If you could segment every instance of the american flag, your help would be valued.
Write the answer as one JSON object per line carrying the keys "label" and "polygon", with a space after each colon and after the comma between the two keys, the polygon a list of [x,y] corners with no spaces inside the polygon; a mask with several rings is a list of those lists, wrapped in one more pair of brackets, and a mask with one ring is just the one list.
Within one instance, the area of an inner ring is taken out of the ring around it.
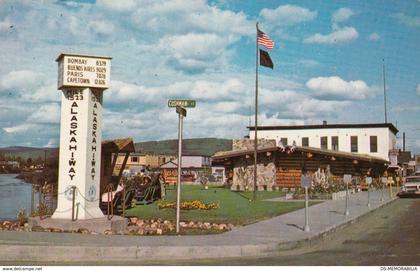
{"label": "american flag", "polygon": [[257,32],[257,40],[258,44],[262,45],[263,46],[270,50],[274,48],[274,43],[272,39],[266,34],[263,32],[259,30]]}

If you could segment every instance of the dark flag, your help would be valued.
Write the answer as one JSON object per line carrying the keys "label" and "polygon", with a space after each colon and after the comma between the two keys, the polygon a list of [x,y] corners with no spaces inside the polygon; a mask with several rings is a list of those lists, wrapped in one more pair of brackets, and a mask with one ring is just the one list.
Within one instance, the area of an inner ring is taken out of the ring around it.
{"label": "dark flag", "polygon": [[274,66],[272,61],[268,53],[268,52],[265,51],[261,49],[259,49],[260,53],[260,65],[263,66],[273,69]]}

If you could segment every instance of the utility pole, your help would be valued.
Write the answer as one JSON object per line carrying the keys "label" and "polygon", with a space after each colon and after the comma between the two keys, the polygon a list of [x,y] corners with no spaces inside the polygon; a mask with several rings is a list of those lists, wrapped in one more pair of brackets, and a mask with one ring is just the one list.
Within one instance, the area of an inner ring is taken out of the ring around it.
{"label": "utility pole", "polygon": [[44,171],[46,169],[47,165],[47,150],[44,150]]}
{"label": "utility pole", "polygon": [[383,81],[384,97],[384,111],[385,119],[385,123],[387,123],[387,106],[386,89],[386,84],[385,73],[385,69],[384,58],[383,61]]}

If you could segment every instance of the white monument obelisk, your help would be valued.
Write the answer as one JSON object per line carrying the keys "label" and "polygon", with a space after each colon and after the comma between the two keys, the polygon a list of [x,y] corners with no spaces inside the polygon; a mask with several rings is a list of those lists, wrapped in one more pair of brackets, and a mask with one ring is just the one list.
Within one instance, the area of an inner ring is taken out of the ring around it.
{"label": "white monument obelisk", "polygon": [[58,191],[57,208],[52,216],[53,219],[76,219],[81,220],[104,217],[99,207],[100,201],[99,189],[100,185],[102,112],[103,92],[110,84],[110,73],[111,57],[105,57],[71,54],[60,54],[56,61],[58,62],[58,89],[62,90],[61,109],[60,144]]}

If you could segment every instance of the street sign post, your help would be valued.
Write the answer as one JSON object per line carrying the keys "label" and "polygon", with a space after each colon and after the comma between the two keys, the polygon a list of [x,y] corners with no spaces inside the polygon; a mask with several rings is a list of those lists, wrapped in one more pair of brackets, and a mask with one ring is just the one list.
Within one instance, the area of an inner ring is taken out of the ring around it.
{"label": "street sign post", "polygon": [[179,107],[177,107],[177,112],[179,117],[178,130],[178,164],[177,185],[177,199],[176,220],[176,233],[179,234],[180,229],[180,207],[181,201],[180,203],[181,191],[181,180],[182,160],[182,136],[183,118],[186,114],[186,110],[184,108],[185,114],[183,114],[182,115],[183,110],[178,110]]}
{"label": "street sign post", "polygon": [[372,182],[372,177],[366,177],[366,181],[365,179],[367,186],[368,184],[368,201],[367,206],[370,207],[370,185]]}
{"label": "street sign post", "polygon": [[168,107],[177,107],[190,108],[194,108],[196,105],[196,101],[194,100],[168,100]]}
{"label": "street sign post", "polygon": [[347,216],[349,215],[348,202],[348,185],[351,181],[352,179],[352,175],[348,174],[346,174],[343,176],[343,180],[345,184],[346,182],[346,198],[345,215]]}
{"label": "street sign post", "polygon": [[301,185],[305,190],[305,223],[304,230],[305,232],[309,232],[310,231],[309,222],[308,203],[309,199],[308,198],[308,190],[312,185],[312,178],[309,176],[304,175],[302,176],[301,177]]}
{"label": "street sign post", "polygon": [[182,159],[182,137],[183,123],[183,119],[187,114],[186,108],[192,108],[196,106],[196,100],[168,100],[168,107],[175,107],[177,113],[179,117],[178,128],[178,162],[177,189],[177,193],[176,216],[176,233],[179,234],[180,228],[180,216],[181,194],[181,181]]}

